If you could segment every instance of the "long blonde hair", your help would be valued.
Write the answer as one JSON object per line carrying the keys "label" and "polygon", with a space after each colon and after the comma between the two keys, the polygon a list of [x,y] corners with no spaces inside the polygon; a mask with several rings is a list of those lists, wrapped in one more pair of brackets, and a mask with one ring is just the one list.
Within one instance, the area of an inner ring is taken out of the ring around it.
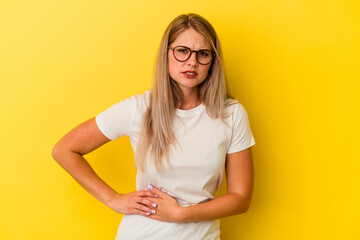
{"label": "long blonde hair", "polygon": [[209,116],[213,118],[219,118],[223,120],[226,116],[225,109],[227,105],[231,104],[231,98],[228,89],[224,70],[222,53],[219,40],[214,29],[208,21],[199,15],[192,13],[180,15],[171,22],[165,31],[159,47],[154,72],[154,81],[153,86],[150,92],[150,99],[148,108],[143,117],[142,128],[137,150],[135,154],[135,163],[137,168],[144,171],[150,155],[153,160],[157,170],[159,170],[163,167],[164,159],[168,162],[169,158],[170,145],[176,143],[176,139],[173,131],[172,124],[176,108],[180,108],[182,101],[182,91],[174,80],[170,78],[168,67],[168,46],[184,31],[191,28],[195,30],[206,37],[216,55],[211,64],[207,77],[199,86],[199,95],[200,99],[205,106]]}

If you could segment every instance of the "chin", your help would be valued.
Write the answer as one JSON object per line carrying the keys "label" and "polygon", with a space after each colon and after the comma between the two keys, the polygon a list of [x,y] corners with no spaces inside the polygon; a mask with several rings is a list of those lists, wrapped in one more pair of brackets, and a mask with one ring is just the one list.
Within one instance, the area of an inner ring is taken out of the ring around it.
{"label": "chin", "polygon": [[184,88],[194,88],[199,86],[204,80],[200,80],[197,78],[192,79],[184,78],[183,76],[179,76],[181,77],[177,78],[178,80],[175,79],[171,77],[171,79],[177,83],[179,87]]}

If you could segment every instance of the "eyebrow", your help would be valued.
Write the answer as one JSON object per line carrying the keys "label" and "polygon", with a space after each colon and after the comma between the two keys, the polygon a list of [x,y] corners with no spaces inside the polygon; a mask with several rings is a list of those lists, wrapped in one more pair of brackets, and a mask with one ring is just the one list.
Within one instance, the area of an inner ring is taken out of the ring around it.
{"label": "eyebrow", "polygon": [[[213,50],[205,48],[201,48],[199,49],[194,51],[206,50],[211,51]],[[183,46],[181,47],[186,47],[192,50],[195,50],[187,46],[183,45],[177,45],[173,47]]]}

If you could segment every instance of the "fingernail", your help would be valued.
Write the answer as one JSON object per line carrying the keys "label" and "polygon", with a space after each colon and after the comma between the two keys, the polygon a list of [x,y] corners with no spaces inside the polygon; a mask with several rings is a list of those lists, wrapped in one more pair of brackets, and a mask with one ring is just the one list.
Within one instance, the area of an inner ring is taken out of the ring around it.
{"label": "fingernail", "polygon": [[150,184],[146,187],[151,190],[154,188],[153,185]]}
{"label": "fingernail", "polygon": [[159,198],[159,196],[154,194],[155,197]]}
{"label": "fingernail", "polygon": [[146,215],[150,215],[150,213],[148,212],[146,212]]}
{"label": "fingernail", "polygon": [[153,207],[157,207],[157,204],[155,203],[152,204]]}
{"label": "fingernail", "polygon": [[156,210],[151,210],[151,211],[154,215],[156,212]]}

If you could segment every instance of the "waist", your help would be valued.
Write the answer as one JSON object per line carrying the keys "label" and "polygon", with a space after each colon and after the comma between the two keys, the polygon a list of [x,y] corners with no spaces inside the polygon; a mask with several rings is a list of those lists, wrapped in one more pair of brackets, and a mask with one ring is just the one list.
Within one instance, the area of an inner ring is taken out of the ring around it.
{"label": "waist", "polygon": [[[118,230],[117,239],[171,239],[178,240],[182,239],[187,240],[218,239],[220,235],[220,231],[219,228],[220,224],[220,220],[216,220],[204,221],[181,223],[165,222],[158,221],[141,215],[124,215]],[[209,238],[207,237],[212,236]]]}
{"label": "waist", "polygon": [[177,200],[178,204],[183,207],[186,207],[194,205],[201,204],[207,202],[208,202],[214,199],[215,198],[210,198],[210,197],[203,200],[199,200],[198,202],[191,202],[180,197],[162,188],[160,188],[160,190],[168,194],[173,197],[173,198]]}

